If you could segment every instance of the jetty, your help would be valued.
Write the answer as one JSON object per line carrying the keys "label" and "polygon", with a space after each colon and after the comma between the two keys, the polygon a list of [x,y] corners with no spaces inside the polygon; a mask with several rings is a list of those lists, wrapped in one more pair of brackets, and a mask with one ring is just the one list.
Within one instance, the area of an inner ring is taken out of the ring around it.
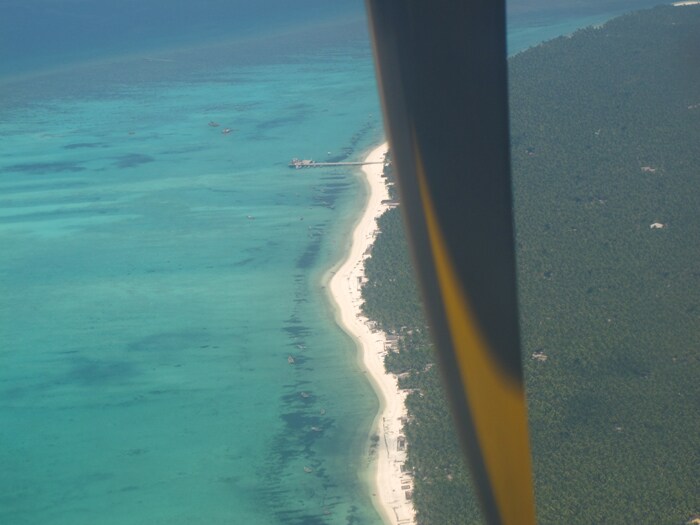
{"label": "jetty", "polygon": [[312,160],[293,158],[288,165],[290,168],[299,169],[308,168],[331,167],[356,166],[361,166],[369,164],[383,164],[383,161],[367,162],[317,162]]}

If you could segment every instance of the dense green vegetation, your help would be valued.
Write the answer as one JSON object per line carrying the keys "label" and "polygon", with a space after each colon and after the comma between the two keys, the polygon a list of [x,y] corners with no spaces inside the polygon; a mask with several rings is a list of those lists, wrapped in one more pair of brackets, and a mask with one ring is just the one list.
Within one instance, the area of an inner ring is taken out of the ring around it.
{"label": "dense green vegetation", "polygon": [[[526,361],[538,509],[541,523],[682,523],[700,508],[698,469],[700,465],[698,358],[700,335],[700,190],[700,106],[700,7],[667,7],[626,15],[599,28],[580,31],[572,38],[561,38],[511,59],[512,148],[521,305],[525,355],[542,350],[549,358],[546,362]],[[665,225],[663,229],[651,229],[653,222]]]}
{"label": "dense green vegetation", "polygon": [[413,499],[420,516],[419,522],[424,525],[454,525],[480,522],[477,506],[471,495],[468,474],[461,461],[462,456],[457,440],[437,367],[433,366],[434,360],[426,322],[413,275],[400,210],[396,208],[384,214],[378,222],[381,230],[366,265],[367,283],[363,290],[366,314],[379,322],[385,331],[400,335],[398,352],[389,353],[385,361],[386,369],[399,376],[400,387],[412,390],[407,397],[407,407],[411,417],[404,430],[409,444],[409,468],[413,469],[415,482]]}
{"label": "dense green vegetation", "polygon": [[[698,422],[700,358],[700,123],[700,7],[663,7],[620,17],[600,28],[590,28],[517,55],[510,62],[512,149],[521,316],[539,524],[639,523],[681,524],[700,511],[700,426]],[[416,471],[415,501],[421,525],[479,522],[453,433],[413,282],[408,273],[409,259],[397,209],[381,218],[382,230],[367,266],[366,311],[388,331],[401,334],[400,352],[388,355],[387,368],[401,375],[401,386],[413,389],[407,401],[411,417],[406,429],[410,465]],[[548,356],[544,361],[529,358],[536,351]]]}
{"label": "dense green vegetation", "polygon": [[363,295],[365,299],[365,313],[371,318],[379,322],[388,332],[398,332],[404,326],[416,327],[423,323],[422,309],[411,267],[407,258],[406,238],[398,209],[394,209],[380,217],[378,223],[381,233],[382,241],[375,244],[372,251],[372,256],[368,264],[369,282],[363,289]]}

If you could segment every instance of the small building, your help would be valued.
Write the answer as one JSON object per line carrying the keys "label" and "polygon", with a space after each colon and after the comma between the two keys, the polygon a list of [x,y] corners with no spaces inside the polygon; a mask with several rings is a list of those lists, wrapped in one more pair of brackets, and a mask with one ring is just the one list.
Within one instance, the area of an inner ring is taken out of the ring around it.
{"label": "small building", "polygon": [[288,166],[291,168],[299,169],[311,167],[315,166],[314,160],[293,158]]}

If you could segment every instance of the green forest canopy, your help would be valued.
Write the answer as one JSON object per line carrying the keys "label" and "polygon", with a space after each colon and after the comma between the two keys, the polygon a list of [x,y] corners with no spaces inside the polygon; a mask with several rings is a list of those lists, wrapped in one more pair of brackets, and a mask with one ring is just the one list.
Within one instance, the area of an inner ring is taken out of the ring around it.
{"label": "green forest canopy", "polygon": [[[700,6],[659,8],[625,15],[600,27],[586,29],[521,53],[510,60],[512,153],[521,321],[539,524],[639,523],[680,524],[699,512],[700,433],[698,429],[700,314]],[[480,523],[480,519],[460,455],[433,358],[416,288],[410,275],[408,250],[397,209],[382,216],[381,231],[367,265],[366,312],[389,332],[402,334],[400,352],[388,355],[386,368],[400,374],[402,387],[412,389],[407,401],[411,418],[405,429],[409,442],[409,465],[416,475],[414,499],[421,525]]]}

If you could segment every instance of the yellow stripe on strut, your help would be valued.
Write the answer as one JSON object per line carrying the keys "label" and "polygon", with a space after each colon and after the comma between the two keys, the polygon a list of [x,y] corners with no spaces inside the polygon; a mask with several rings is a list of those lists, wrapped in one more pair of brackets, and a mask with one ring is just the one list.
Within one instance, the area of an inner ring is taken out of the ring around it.
{"label": "yellow stripe on strut", "polygon": [[464,395],[475,426],[475,432],[502,523],[506,525],[535,525],[534,499],[531,483],[531,465],[526,404],[523,385],[503,370],[491,354],[454,267],[434,207],[417,144],[414,142],[416,170],[432,255],[454,351],[464,391]]}

